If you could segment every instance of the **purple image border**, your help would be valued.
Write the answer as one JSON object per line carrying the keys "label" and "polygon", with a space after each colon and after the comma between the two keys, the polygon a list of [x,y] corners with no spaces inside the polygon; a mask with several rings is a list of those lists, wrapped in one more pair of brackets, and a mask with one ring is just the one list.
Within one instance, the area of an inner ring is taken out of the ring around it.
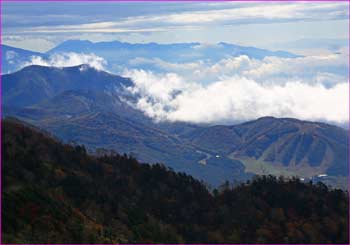
{"label": "purple image border", "polygon": [[[0,124],[0,185],[0,245],[2,244],[2,191],[2,126],[2,15],[2,3],[5,2],[190,2],[188,3],[195,2],[282,2],[305,2],[306,5],[309,2],[348,2],[348,9],[350,14],[350,0],[281,0],[217,0],[0,0],[0,56],[1,60],[0,65]],[[349,107],[348,119],[349,117],[348,126],[348,157],[347,155],[348,163],[348,194],[350,189],[350,124],[350,109]],[[348,85],[349,99],[350,97],[350,56],[348,52]],[[349,14],[348,33],[348,46],[350,50],[350,16]],[[349,207],[348,214],[348,219],[350,224],[350,209]],[[350,231],[348,239],[350,245]],[[348,202],[350,207],[350,194]],[[67,245],[64,243],[60,244],[55,245]],[[225,243],[221,245],[230,245]],[[80,244],[83,245],[91,245],[89,244]],[[93,244],[96,245],[103,245],[101,244]],[[350,106],[350,99],[348,102]],[[43,244],[36,244],[39,245],[45,245]],[[192,244],[195,245],[201,245],[199,244]],[[104,245],[109,244],[105,243]]]}
{"label": "purple image border", "polygon": [[280,3],[287,2],[287,3],[294,2],[306,2],[304,3],[311,2],[350,2],[350,0],[0,0],[0,2],[190,2],[242,2],[282,2]]}

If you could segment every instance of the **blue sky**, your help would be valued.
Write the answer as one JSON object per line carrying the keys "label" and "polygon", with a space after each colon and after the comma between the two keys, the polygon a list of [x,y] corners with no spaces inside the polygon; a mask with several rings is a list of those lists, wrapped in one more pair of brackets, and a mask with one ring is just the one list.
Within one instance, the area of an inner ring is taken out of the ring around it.
{"label": "blue sky", "polygon": [[130,42],[157,42],[162,43],[185,42],[197,42],[208,43],[227,42],[250,46],[262,47],[272,49],[294,48],[290,45],[297,40],[310,40],[317,45],[316,40],[346,41],[348,37],[349,13],[348,2],[293,2],[287,3],[217,2],[207,2],[197,3],[193,2],[165,3],[136,2],[132,3],[120,2],[99,3],[89,2],[55,2],[3,2],[3,43],[18,47],[39,51],[46,51],[61,42],[68,39],[83,39],[93,41],[105,41],[118,40]]}

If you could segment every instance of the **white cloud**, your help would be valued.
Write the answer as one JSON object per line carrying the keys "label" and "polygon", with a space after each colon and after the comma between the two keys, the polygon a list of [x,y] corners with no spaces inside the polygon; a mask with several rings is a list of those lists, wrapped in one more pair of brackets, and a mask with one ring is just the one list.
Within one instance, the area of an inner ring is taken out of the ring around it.
{"label": "white cloud", "polygon": [[11,51],[7,51],[5,54],[5,57],[6,61],[10,64],[14,64],[16,59],[18,58],[18,53],[15,52],[15,51],[9,50]]}
{"label": "white cloud", "polygon": [[128,88],[130,93],[139,96],[135,106],[149,116],[157,120],[183,121],[198,123],[218,123],[249,120],[264,116],[291,117],[308,120],[317,120],[338,123],[348,122],[349,100],[349,89],[347,71],[348,54],[326,54],[328,55],[293,58],[266,57],[262,60],[252,59],[245,55],[223,59],[213,65],[209,62],[177,63],[169,63],[159,59],[134,59],[131,64],[152,64],[167,71],[163,74],[156,74],[152,72],[141,70],[129,70],[124,72],[124,76],[132,77],[135,86]]}
{"label": "white cloud", "polygon": [[34,33],[69,33],[73,32],[86,33],[102,33],[155,32],[181,28],[194,29],[201,28],[208,25],[239,25],[243,23],[259,23],[286,22],[303,20],[304,21],[312,21],[342,19],[348,19],[348,3],[251,3],[243,5],[239,3],[237,4],[225,5],[225,9],[211,9],[196,11],[187,11],[153,15],[142,15],[112,20],[81,24],[46,26],[40,26],[31,28],[23,31]]}
{"label": "white cloud", "polygon": [[260,84],[255,81],[239,77],[234,77],[211,84],[207,87],[185,93],[181,95],[172,103],[176,109],[168,115],[168,120],[175,120],[199,122],[213,122],[239,120],[247,120],[269,115],[279,117],[293,117],[301,119],[316,120],[323,120],[341,122],[346,122],[348,119],[348,88],[347,84],[341,84],[329,89],[319,85],[310,85],[299,83],[288,83],[284,85],[271,85],[265,86]]}
{"label": "white cloud", "polygon": [[170,73],[163,75],[157,75],[149,71],[139,70],[132,70],[130,71],[126,70],[123,75],[124,76],[132,78],[135,86],[126,88],[131,94],[139,96],[135,106],[139,109],[145,112],[146,115],[153,118],[157,120],[167,120],[166,114],[168,110],[172,110],[171,105],[172,101],[176,98],[179,92],[190,90],[195,90],[193,89],[199,86],[199,85],[192,83],[187,83],[180,77],[176,74]]}
{"label": "white cloud", "polygon": [[18,58],[18,54],[14,51],[10,50],[11,51],[7,51],[5,55],[6,59],[7,61],[8,59],[8,61],[16,58],[17,56]]}
{"label": "white cloud", "polygon": [[302,80],[307,83],[321,83],[327,86],[331,86],[335,84],[347,81],[348,54],[344,52],[343,53],[308,56],[304,57],[294,58],[266,57],[261,60],[251,58],[245,55],[225,58],[215,63],[201,60],[195,62],[185,63],[172,63],[156,58],[149,59],[145,58],[136,58],[129,61],[129,65],[139,68],[149,65],[166,73],[175,73],[183,77],[187,81],[192,81],[210,83],[221,77],[243,76],[247,78],[259,81],[259,83],[276,83],[283,84],[291,80]]}
{"label": "white cloud", "polygon": [[[326,121],[336,123],[343,123],[348,122],[349,100],[348,73],[347,75],[349,53],[341,52],[294,58],[266,57],[262,60],[251,58],[245,55],[224,58],[215,63],[209,60],[202,60],[185,63],[172,63],[156,58],[147,58],[139,57],[125,62],[125,66],[129,66],[129,70],[125,70],[123,76],[132,78],[134,86],[127,88],[130,93],[137,96],[134,106],[156,120],[181,121],[199,123],[228,123],[236,121],[249,120],[264,116],[291,117],[308,120]],[[104,59],[93,54],[64,53],[52,55],[46,59],[34,55],[30,62],[24,65],[33,64],[58,67],[88,64],[98,69],[104,69],[107,63]],[[161,73],[152,72],[140,69],[131,69],[143,65],[150,65],[156,67]]]}
{"label": "white cloud", "polygon": [[83,64],[87,64],[92,67],[93,67],[98,70],[104,70],[107,63],[102,57],[97,56],[94,54],[85,54],[69,52],[70,53],[59,53],[51,55],[46,59],[39,56],[32,56],[30,61],[23,64],[23,68],[24,66],[33,65],[49,66],[62,67],[66,67],[75,66]]}

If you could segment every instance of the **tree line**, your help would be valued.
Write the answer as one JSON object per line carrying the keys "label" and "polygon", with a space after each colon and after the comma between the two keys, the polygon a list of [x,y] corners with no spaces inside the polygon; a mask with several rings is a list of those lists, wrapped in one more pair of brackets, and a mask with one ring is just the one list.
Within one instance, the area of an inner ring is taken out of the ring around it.
{"label": "tree line", "polygon": [[348,193],[341,190],[331,189],[324,184],[303,183],[296,178],[286,180],[282,177],[266,176],[255,177],[250,181],[232,187],[228,182],[216,189],[209,191],[205,184],[184,173],[177,173],[160,164],[141,164],[133,157],[104,151],[98,156],[89,155],[84,146],[64,144],[44,132],[14,120],[2,120],[3,139],[2,144],[2,178],[3,184],[2,201],[3,243],[348,243]]}

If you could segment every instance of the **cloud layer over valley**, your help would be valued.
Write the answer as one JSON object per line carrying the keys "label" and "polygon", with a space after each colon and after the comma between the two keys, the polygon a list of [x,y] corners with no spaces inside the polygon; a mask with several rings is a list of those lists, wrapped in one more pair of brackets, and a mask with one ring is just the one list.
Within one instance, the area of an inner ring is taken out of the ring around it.
{"label": "cloud layer over valley", "polygon": [[[208,49],[208,45],[198,44],[189,49],[188,55],[192,55],[196,50],[198,59],[182,60],[172,55],[159,55],[153,51],[148,53],[155,55],[131,56],[120,57],[121,61],[116,63],[109,59],[92,53],[60,52],[50,54],[30,56],[28,61],[22,62],[21,66],[36,65],[62,67],[86,64],[98,70],[106,70],[132,79],[134,85],[125,89],[135,98],[129,103],[157,121],[179,121],[196,123],[227,124],[254,119],[265,116],[288,117],[318,121],[324,121],[343,125],[347,123],[349,119],[348,55],[347,50],[340,50],[336,52],[326,52],[315,55],[290,57],[266,56],[262,58],[254,58],[248,55],[224,55],[220,58],[205,54]],[[11,53],[6,58],[13,60],[18,56]],[[214,51],[216,45],[219,50],[221,44],[209,44]]]}
{"label": "cloud layer over valley", "polygon": [[181,121],[197,123],[229,123],[254,119],[264,116],[290,117],[308,120],[324,121],[341,124],[348,122],[349,102],[349,88],[347,79],[348,55],[344,53],[330,54],[315,56],[292,58],[266,57],[261,60],[249,58],[248,56],[228,57],[214,63],[207,61],[201,61],[190,63],[170,63],[157,58],[153,59],[136,58],[129,63],[137,66],[146,63],[164,72],[157,72],[140,69],[131,69],[125,70],[123,75],[131,77],[135,86],[128,88],[129,92],[137,96],[138,100],[134,105],[151,117],[157,120]]}
{"label": "cloud layer over valley", "polygon": [[31,56],[29,61],[24,62],[21,66],[23,67],[31,65],[49,66],[62,67],[66,67],[75,66],[83,64],[87,64],[92,67],[98,70],[104,70],[107,63],[105,59],[96,55],[92,53],[88,54],[70,52],[68,53],[56,53],[51,55],[50,54],[48,58],[44,58],[40,56]]}

